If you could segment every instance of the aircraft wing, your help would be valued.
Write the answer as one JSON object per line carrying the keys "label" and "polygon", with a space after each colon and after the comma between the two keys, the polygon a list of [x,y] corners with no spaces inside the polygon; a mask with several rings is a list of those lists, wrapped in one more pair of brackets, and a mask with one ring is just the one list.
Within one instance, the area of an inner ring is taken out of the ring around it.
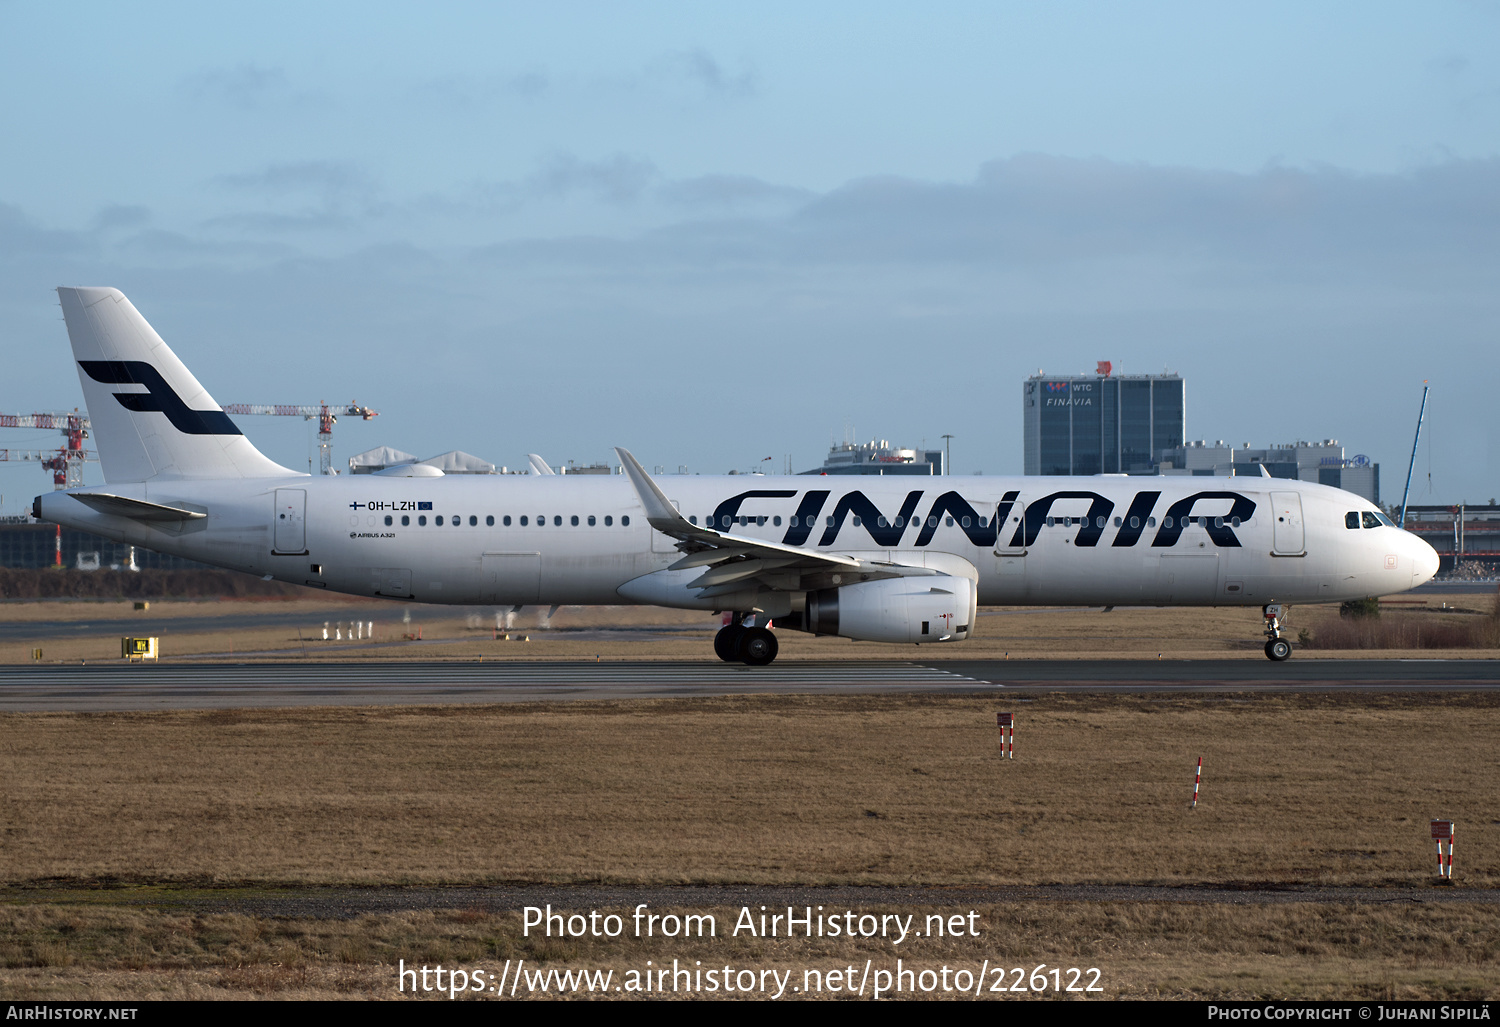
{"label": "aircraft wing", "polygon": [[651,527],[677,540],[676,546],[685,555],[668,569],[674,571],[704,566],[705,572],[687,586],[701,590],[701,597],[742,590],[756,578],[768,587],[791,590],[817,589],[854,581],[913,576],[929,576],[940,573],[930,568],[861,559],[846,555],[819,552],[694,525],[678,511],[628,449],[614,449],[641,502]]}

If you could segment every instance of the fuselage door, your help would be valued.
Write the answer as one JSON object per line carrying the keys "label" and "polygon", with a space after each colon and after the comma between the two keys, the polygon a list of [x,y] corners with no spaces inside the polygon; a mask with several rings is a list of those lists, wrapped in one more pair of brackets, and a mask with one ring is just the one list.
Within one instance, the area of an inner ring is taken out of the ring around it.
{"label": "fuselage door", "polygon": [[306,490],[300,489],[277,489],[275,493],[275,504],[273,541],[274,545],[273,552],[280,554],[303,554],[307,552],[305,527]]}
{"label": "fuselage door", "polygon": [[1020,557],[1024,556],[1027,548],[1024,544],[1025,506],[1024,502],[1018,500],[1013,503],[1005,502],[1000,503],[995,514],[996,522],[996,531],[995,556]]}
{"label": "fuselage door", "polygon": [[1272,503],[1275,519],[1273,527],[1274,551],[1279,554],[1299,554],[1305,551],[1305,537],[1300,494],[1293,492],[1272,492]]}
{"label": "fuselage door", "polygon": [[481,554],[482,574],[481,590],[483,601],[510,604],[536,603],[540,593],[541,552],[490,552]]}

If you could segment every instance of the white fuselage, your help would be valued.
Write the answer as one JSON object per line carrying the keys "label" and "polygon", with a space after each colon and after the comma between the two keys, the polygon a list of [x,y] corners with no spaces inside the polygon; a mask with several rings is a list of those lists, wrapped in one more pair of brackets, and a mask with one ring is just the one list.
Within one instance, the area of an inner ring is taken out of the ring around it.
{"label": "white fuselage", "polygon": [[[1391,526],[1348,528],[1345,517],[1377,510],[1357,495],[1315,484],[1267,478],[1146,477],[663,476],[656,482],[684,516],[736,535],[867,560],[924,565],[975,577],[980,604],[1254,605],[1345,600],[1401,592],[1432,577],[1437,554],[1417,537]],[[196,510],[208,516],[187,522],[152,522],[97,512],[63,491],[39,497],[41,516],[68,526],[205,563],[341,592],[449,604],[610,604],[641,602],[701,609],[735,609],[733,596],[700,597],[685,585],[696,573],[664,571],[682,555],[671,539],[648,525],[637,493],[625,476],[477,476],[407,477],[365,476],[169,480],[81,489]]]}

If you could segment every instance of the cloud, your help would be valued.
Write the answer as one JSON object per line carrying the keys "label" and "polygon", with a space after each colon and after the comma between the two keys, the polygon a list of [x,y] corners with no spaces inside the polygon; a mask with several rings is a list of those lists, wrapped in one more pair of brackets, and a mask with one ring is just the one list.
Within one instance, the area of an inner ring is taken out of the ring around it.
{"label": "cloud", "polygon": [[545,159],[537,172],[527,178],[524,184],[533,195],[562,198],[577,194],[586,194],[616,204],[634,203],[661,175],[655,165],[649,161],[623,154],[617,154],[596,160],[585,160],[568,153],[557,153]]}
{"label": "cloud", "polygon": [[708,95],[734,98],[751,96],[756,92],[757,79],[753,69],[745,68],[731,73],[717,59],[700,47],[689,50],[671,52],[652,61],[647,68],[647,76],[681,80],[695,85]]}
{"label": "cloud", "polygon": [[272,100],[284,100],[292,96],[290,83],[284,71],[278,67],[264,67],[253,64],[242,64],[231,68],[208,69],[185,78],[179,84],[180,91],[194,100],[221,103],[242,110],[254,109]]}
{"label": "cloud", "polygon": [[742,175],[712,174],[665,183],[658,190],[658,195],[668,203],[688,208],[744,210],[742,209],[802,204],[814,199],[816,195],[813,191],[768,183],[755,177]]}
{"label": "cloud", "polygon": [[412,90],[420,102],[432,102],[446,110],[477,108],[505,99],[518,98],[529,101],[542,99],[554,91],[555,84],[549,72],[541,68],[533,68],[522,71],[482,77],[463,75],[451,75],[420,82]]}
{"label": "cloud", "polygon": [[1430,74],[1442,77],[1450,77],[1462,75],[1470,69],[1470,62],[1468,58],[1460,54],[1454,53],[1448,53],[1432,58],[1426,62],[1426,68]]}
{"label": "cloud", "polygon": [[95,231],[113,231],[140,228],[150,221],[150,212],[148,208],[138,205],[110,205],[101,209],[95,216],[91,224]]}
{"label": "cloud", "polygon": [[328,232],[355,229],[385,209],[376,199],[377,187],[370,177],[357,163],[321,160],[273,164],[253,172],[224,175],[214,179],[215,184],[232,193],[259,198],[269,209],[230,212],[204,220],[203,227],[268,234],[292,232]]}
{"label": "cloud", "polygon": [[327,195],[370,192],[373,185],[368,175],[355,163],[344,161],[305,161],[270,165],[255,172],[219,176],[216,182],[231,189],[279,194],[299,192],[315,192]]}

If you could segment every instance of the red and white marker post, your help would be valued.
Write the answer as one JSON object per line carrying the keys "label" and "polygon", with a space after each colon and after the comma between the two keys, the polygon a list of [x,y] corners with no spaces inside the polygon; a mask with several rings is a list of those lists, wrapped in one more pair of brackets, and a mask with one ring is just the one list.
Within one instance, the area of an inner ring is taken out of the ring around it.
{"label": "red and white marker post", "polygon": [[997,725],[1000,731],[1002,758],[1013,758],[1014,722],[1014,715],[1009,712],[997,712]]}
{"label": "red and white marker post", "polygon": [[[1439,820],[1435,819],[1431,822],[1431,837],[1436,840],[1439,879],[1451,883],[1452,877],[1452,861],[1455,830],[1454,822],[1450,820]],[[1446,839],[1448,843],[1448,850],[1446,860],[1446,873],[1444,859],[1443,844]]]}
{"label": "red and white marker post", "polygon": [[1202,763],[1203,761],[1201,755],[1197,762],[1197,769],[1195,775],[1195,782],[1192,802],[1190,808],[1195,809],[1198,803],[1201,780]]}

